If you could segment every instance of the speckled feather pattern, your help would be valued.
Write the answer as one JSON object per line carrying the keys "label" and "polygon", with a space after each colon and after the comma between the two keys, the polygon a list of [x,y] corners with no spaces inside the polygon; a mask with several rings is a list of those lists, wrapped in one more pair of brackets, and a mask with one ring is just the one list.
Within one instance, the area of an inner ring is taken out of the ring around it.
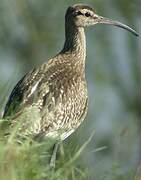
{"label": "speckled feather pattern", "polygon": [[[12,128],[17,124],[17,120],[21,118],[18,118],[30,110],[35,109],[37,114],[36,117],[32,118],[33,113],[28,113],[22,122],[19,128],[19,133],[26,135],[33,134],[37,135],[38,134],[43,133],[47,136],[54,137],[60,135],[61,139],[63,140],[69,136],[82,122],[85,118],[87,112],[88,102],[87,88],[86,84],[85,75],[85,59],[86,53],[84,28],[69,27],[66,26],[66,39],[63,50],[57,55],[49,60],[38,68],[33,70],[25,75],[18,83],[13,90],[6,105],[4,114],[4,118],[8,116],[13,115],[13,117],[10,123]],[[72,31],[69,32],[68,28]]]}

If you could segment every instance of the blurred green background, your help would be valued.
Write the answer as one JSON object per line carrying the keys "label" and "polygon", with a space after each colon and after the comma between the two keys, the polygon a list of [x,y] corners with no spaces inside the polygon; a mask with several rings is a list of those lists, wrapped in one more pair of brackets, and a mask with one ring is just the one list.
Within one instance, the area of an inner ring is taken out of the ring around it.
{"label": "blurred green background", "polygon": [[[141,58],[141,38],[133,36],[132,34],[124,30],[110,26],[102,25],[98,25],[86,29],[87,47],[86,74],[89,92],[89,112],[86,121],[78,131],[74,139],[76,144],[83,144],[95,128],[96,133],[90,144],[82,155],[81,160],[84,167],[88,168],[89,179],[106,179],[106,175],[109,174],[109,179],[113,180],[115,175],[124,179],[133,179],[135,169],[141,158]],[[52,0],[0,0],[0,93],[0,112],[1,112],[12,89],[20,78],[27,72],[34,67],[39,65],[45,61],[50,57],[54,56],[62,47],[64,42],[64,18],[65,12],[68,6],[81,1],[63,0],[58,1]],[[141,0],[87,0],[82,2],[91,5],[99,15],[117,20],[131,26],[141,35]],[[94,152],[96,148],[103,146],[107,146],[105,150]],[[110,174],[110,172],[114,167],[114,173]]]}

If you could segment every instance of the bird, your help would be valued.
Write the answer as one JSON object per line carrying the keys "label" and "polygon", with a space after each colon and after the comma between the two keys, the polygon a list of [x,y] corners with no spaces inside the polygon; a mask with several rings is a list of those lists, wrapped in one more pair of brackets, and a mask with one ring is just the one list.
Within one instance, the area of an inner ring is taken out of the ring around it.
{"label": "bird", "polygon": [[[19,124],[18,128],[18,133],[26,136],[31,135],[39,136],[42,135],[46,137],[57,138],[56,146],[54,148],[50,163],[54,166],[54,163],[59,142],[61,142],[68,138],[80,125],[84,120],[86,116],[88,109],[88,95],[87,84],[85,74],[86,46],[85,27],[89,26],[93,26],[97,24],[103,24],[112,25],[128,30],[136,36],[138,36],[137,32],[128,26],[124,24],[98,15],[93,8],[85,4],[75,4],[68,7],[65,16],[65,40],[64,45],[62,49],[59,53],[42,64],[38,67],[33,69],[24,76],[17,84],[12,91],[6,104],[4,111],[3,118],[5,119],[11,116],[8,126],[12,128]],[[20,117],[25,114],[26,119],[24,117],[20,123]]]}

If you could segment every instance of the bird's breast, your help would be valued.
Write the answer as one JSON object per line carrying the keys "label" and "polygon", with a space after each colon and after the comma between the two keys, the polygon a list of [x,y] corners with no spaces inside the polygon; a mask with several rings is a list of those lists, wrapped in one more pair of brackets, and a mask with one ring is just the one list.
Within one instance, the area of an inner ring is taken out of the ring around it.
{"label": "bird's breast", "polygon": [[71,129],[76,129],[84,119],[85,116],[87,111],[87,100],[88,96],[87,95],[87,91],[86,82],[83,77],[82,77],[77,74],[68,73],[63,75],[59,81],[61,82],[59,83],[58,81],[58,87],[56,82],[57,89],[56,96],[55,94],[56,104],[55,102],[56,106],[54,113],[54,120],[55,118],[54,124],[56,124],[59,129],[61,128],[68,129],[73,130]]}

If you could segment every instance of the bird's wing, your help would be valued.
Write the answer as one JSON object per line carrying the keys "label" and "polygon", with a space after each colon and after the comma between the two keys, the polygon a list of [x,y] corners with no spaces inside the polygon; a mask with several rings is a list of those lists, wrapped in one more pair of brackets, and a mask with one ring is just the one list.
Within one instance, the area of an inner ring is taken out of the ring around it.
{"label": "bird's wing", "polygon": [[34,69],[33,70],[26,74],[16,85],[12,91],[10,95],[7,103],[4,110],[3,118],[10,116],[18,112],[25,106],[28,104],[29,104],[33,103],[31,97],[34,92],[36,89],[39,82],[41,78],[39,75],[39,74],[38,70]]}
{"label": "bird's wing", "polygon": [[[45,122],[40,121],[41,119],[45,119],[41,116],[45,114],[48,114],[48,122],[46,122],[46,126],[48,126],[48,123],[53,119],[52,112],[54,108],[56,108],[55,103],[57,102],[56,100],[58,96],[58,89],[56,93],[55,91],[56,87],[56,84],[60,83],[57,79],[58,73],[52,73],[53,71],[58,72],[51,65],[50,69],[48,63],[47,66],[43,72],[44,65],[37,69],[35,69],[25,75],[17,84],[11,93],[11,94],[5,107],[3,118],[8,118],[10,115],[10,120],[6,121],[8,123],[3,123],[2,128],[3,130],[7,129],[7,127],[15,127],[15,124],[16,126],[18,120],[24,120],[23,126],[22,128],[26,133],[27,134],[31,132],[32,133],[32,127],[38,123],[40,127]],[[33,133],[36,134],[40,133],[40,128],[42,127],[36,128],[35,126],[35,130]],[[35,116],[38,117],[36,121],[40,118],[39,122],[35,123]],[[27,112],[28,117],[22,119],[22,115],[24,118]],[[55,80],[55,84],[51,82]],[[32,125],[33,122],[33,126]]]}
{"label": "bird's wing", "polygon": [[57,69],[54,69],[54,63],[51,58],[48,62],[41,65],[40,68],[34,69],[25,75],[17,84],[12,91],[10,95],[7,103],[4,110],[3,118],[14,115],[20,111],[25,107],[36,104],[37,105],[38,103],[38,108],[41,103],[48,105],[47,104],[49,103],[50,105],[51,98],[53,95],[52,93],[54,88],[52,83],[50,83],[53,79],[59,75],[57,73],[53,73],[54,71],[57,72]]}

